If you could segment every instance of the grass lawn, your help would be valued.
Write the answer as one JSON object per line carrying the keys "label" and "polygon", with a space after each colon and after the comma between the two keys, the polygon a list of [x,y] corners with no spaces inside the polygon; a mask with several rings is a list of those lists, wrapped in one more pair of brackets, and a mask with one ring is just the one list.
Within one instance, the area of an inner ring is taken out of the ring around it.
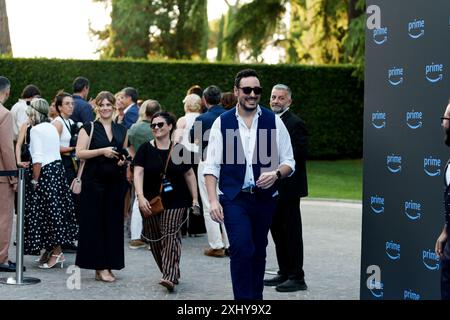
{"label": "grass lawn", "polygon": [[309,191],[309,197],[316,198],[326,198],[341,199],[362,200],[362,160],[344,160],[330,161],[312,160],[307,162],[308,187]]}

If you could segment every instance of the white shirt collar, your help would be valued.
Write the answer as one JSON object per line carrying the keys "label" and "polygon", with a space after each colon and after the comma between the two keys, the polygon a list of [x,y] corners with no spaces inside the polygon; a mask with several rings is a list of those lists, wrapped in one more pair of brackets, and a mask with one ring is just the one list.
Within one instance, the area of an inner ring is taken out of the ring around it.
{"label": "white shirt collar", "polygon": [[126,108],[125,107],[124,114],[125,114],[134,104],[134,102],[131,104]]}
{"label": "white shirt collar", "polygon": [[280,113],[276,114],[280,117],[290,109],[290,107],[287,108]]}

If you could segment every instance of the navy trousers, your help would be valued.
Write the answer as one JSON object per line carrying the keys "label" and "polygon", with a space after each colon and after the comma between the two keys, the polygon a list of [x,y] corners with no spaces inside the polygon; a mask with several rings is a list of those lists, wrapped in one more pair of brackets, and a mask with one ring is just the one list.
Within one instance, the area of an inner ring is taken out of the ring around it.
{"label": "navy trousers", "polygon": [[230,244],[230,265],[233,291],[235,300],[262,300],[263,296],[263,283],[266,261],[266,249],[268,242],[268,233],[275,210],[276,202],[275,198],[268,198],[263,199],[256,194],[242,193],[241,191],[235,199],[231,201],[224,195],[220,195],[220,202],[223,208],[224,214],[224,222]]}

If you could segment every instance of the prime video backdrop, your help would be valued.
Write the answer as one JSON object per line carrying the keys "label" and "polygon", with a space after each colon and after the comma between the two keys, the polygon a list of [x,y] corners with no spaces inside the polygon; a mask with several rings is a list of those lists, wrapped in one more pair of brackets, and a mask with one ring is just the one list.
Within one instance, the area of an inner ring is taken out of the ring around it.
{"label": "prime video backdrop", "polygon": [[450,97],[450,0],[367,0],[364,136],[363,222],[362,231],[361,284],[360,299],[398,299],[419,300],[440,298],[440,274],[439,259],[434,253],[435,242],[444,224],[443,206],[444,170],[450,154],[450,149],[444,145],[440,120]]}

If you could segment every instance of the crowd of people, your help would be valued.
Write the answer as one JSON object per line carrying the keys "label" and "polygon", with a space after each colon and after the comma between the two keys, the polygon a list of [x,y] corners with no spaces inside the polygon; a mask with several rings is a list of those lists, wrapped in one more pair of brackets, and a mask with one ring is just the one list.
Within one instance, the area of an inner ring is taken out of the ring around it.
{"label": "crowd of people", "polygon": [[[307,196],[306,165],[307,132],[303,121],[289,110],[292,102],[292,92],[287,85],[277,84],[271,90],[270,109],[259,106],[262,90],[259,76],[253,69],[244,69],[236,75],[233,92],[222,92],[218,86],[211,85],[204,89],[197,85],[190,87],[182,101],[185,114],[178,119],[155,100],[140,101],[137,89],[128,87],[116,93],[102,91],[89,101],[90,80],[78,76],[73,83],[73,95],[60,90],[49,104],[43,97],[38,87],[31,84],[25,87],[18,102],[8,111],[3,105],[9,96],[11,84],[6,77],[0,76],[0,171],[24,168],[26,172],[24,227],[24,254],[40,256],[36,261],[39,268],[48,269],[65,266],[64,252],[76,251],[75,264],[81,268],[95,270],[94,279],[104,282],[115,282],[117,278],[113,271],[125,268],[124,237],[124,224],[129,223],[129,249],[146,248],[150,250],[162,276],[159,283],[171,293],[179,283],[181,275],[180,266],[182,236],[206,233],[208,245],[203,254],[212,257],[229,257],[234,299],[262,299],[263,286],[275,286],[277,291],[288,292],[307,289],[303,269],[303,246],[299,198]],[[17,180],[13,177],[0,177],[0,271],[15,271],[16,266],[8,257]],[[269,229],[275,242],[279,271],[276,277],[264,280],[265,263]],[[81,192],[75,192],[72,181],[81,179]]]}

